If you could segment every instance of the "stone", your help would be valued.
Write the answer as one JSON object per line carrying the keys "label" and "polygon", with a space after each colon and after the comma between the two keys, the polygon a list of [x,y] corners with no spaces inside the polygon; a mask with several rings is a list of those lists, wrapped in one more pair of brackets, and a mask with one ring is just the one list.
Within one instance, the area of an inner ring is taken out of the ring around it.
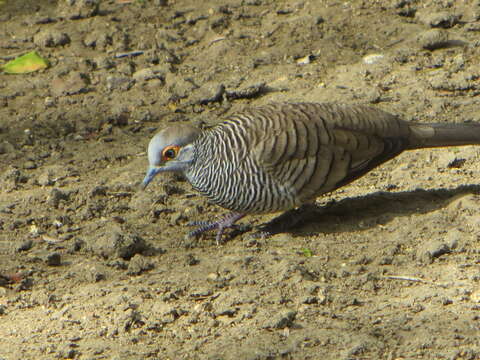
{"label": "stone", "polygon": [[61,256],[59,253],[55,252],[50,254],[49,254],[46,259],[46,261],[47,265],[52,266],[60,266],[61,264]]}
{"label": "stone", "polygon": [[92,239],[88,246],[94,253],[105,258],[118,258],[126,260],[131,259],[135,255],[141,253],[147,249],[146,243],[140,236],[123,230],[118,225],[112,225],[105,228],[105,231],[98,238]]}
{"label": "stone", "polygon": [[417,251],[417,257],[421,259],[424,263],[432,263],[434,259],[451,252],[450,248],[444,241],[437,239],[429,239],[419,247]]}
{"label": "stone", "polygon": [[23,164],[23,168],[28,170],[32,170],[37,168],[37,167],[34,161],[30,160],[28,160]]}
{"label": "stone", "polygon": [[139,275],[144,272],[148,271],[154,268],[154,263],[144,256],[139,254],[135,254],[130,260],[128,265],[127,274],[130,275]]}
{"label": "stone", "polygon": [[279,329],[283,329],[292,326],[297,314],[297,311],[287,310],[279,313],[268,320],[264,326],[264,328]]}
{"label": "stone", "polygon": [[430,29],[432,30],[425,31],[419,34],[416,39],[419,46],[424,49],[429,50],[434,50],[446,47],[449,39],[448,34],[445,30],[439,29]]}
{"label": "stone", "polygon": [[64,96],[73,95],[87,92],[88,90],[87,86],[89,81],[87,75],[77,72],[70,72],[67,76],[63,77],[57,77],[52,80],[51,87],[52,94],[57,97]]}
{"label": "stone", "polygon": [[100,0],[59,0],[56,10],[58,17],[73,20],[87,18],[97,15],[99,11]]}
{"label": "stone", "polygon": [[70,43],[70,37],[65,33],[50,29],[39,32],[33,38],[34,44],[40,47],[54,47],[66,45]]}
{"label": "stone", "polygon": [[31,239],[28,239],[21,243],[20,246],[17,247],[16,251],[19,252],[28,251],[32,248],[34,243],[33,242]]}
{"label": "stone", "polygon": [[137,71],[132,74],[133,79],[139,82],[143,82],[154,79],[159,79],[163,80],[161,75],[156,73],[153,69],[149,68],[145,68]]}
{"label": "stone", "polygon": [[66,192],[57,188],[53,188],[50,192],[47,202],[50,205],[56,208],[58,208],[59,205],[61,200],[68,200],[69,196]]}
{"label": "stone", "polygon": [[2,154],[11,153],[15,151],[15,147],[9,142],[5,140],[1,142],[0,143],[0,154]]}
{"label": "stone", "polygon": [[466,161],[466,159],[459,155],[459,154],[452,151],[445,151],[440,155],[437,163],[440,168],[450,168],[448,169],[457,168],[462,168]]}
{"label": "stone", "polygon": [[375,64],[380,62],[386,57],[382,54],[372,54],[368,55],[367,54],[364,58],[363,56],[363,62],[368,65]]}
{"label": "stone", "polygon": [[115,76],[111,75],[106,78],[106,84],[107,90],[112,91],[118,90],[121,91],[128,91],[133,85],[134,81],[128,77],[124,76]]}
{"label": "stone", "polygon": [[418,12],[417,15],[418,20],[425,24],[425,25],[429,26],[433,28],[443,28],[447,29],[452,27],[458,23],[460,18],[456,15],[449,12],[433,12],[435,13],[427,12]]}

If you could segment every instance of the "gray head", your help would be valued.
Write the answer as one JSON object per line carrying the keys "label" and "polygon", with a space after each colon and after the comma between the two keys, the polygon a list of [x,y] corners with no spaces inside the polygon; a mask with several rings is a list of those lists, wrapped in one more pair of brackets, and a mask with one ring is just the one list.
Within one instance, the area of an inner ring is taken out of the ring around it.
{"label": "gray head", "polygon": [[194,147],[193,143],[200,133],[199,129],[195,127],[187,125],[175,125],[166,128],[157,133],[151,140],[148,146],[148,153],[149,167],[142,183],[142,188],[145,188],[158,173],[163,172],[185,172],[193,161],[194,153]]}

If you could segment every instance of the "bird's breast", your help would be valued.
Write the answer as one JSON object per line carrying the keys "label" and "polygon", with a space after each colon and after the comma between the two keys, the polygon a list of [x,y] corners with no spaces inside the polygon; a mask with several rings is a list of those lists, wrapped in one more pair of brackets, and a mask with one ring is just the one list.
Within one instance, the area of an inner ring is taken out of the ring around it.
{"label": "bird's breast", "polygon": [[244,213],[266,213],[280,211],[292,208],[294,204],[294,200],[287,189],[273,180],[267,172],[259,166],[251,156],[234,156],[230,157],[212,156],[207,159],[199,158],[185,175],[193,188],[209,199],[213,203],[229,210]]}

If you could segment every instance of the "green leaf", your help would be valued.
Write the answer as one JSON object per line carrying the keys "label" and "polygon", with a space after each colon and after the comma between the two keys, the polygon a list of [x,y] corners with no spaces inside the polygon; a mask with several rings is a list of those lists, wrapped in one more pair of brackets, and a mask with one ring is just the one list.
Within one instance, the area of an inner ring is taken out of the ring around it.
{"label": "green leaf", "polygon": [[36,51],[32,51],[13,60],[9,62],[2,66],[3,71],[8,74],[21,74],[30,73],[42,69],[47,68],[49,65],[48,61],[42,58]]}
{"label": "green leaf", "polygon": [[304,256],[307,257],[311,257],[313,256],[313,252],[309,249],[305,248],[302,248],[301,250]]}

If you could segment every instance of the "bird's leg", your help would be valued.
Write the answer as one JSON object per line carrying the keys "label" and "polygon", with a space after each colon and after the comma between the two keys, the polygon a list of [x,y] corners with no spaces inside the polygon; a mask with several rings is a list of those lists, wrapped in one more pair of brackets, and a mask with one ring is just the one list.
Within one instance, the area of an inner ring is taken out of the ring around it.
{"label": "bird's leg", "polygon": [[232,212],[227,215],[219,220],[214,222],[208,222],[204,221],[192,222],[187,225],[192,226],[200,226],[200,227],[190,232],[188,236],[197,236],[204,232],[215,229],[217,229],[216,240],[217,245],[219,245],[222,236],[225,229],[234,226],[235,222],[244,217],[246,215],[240,213]]}

